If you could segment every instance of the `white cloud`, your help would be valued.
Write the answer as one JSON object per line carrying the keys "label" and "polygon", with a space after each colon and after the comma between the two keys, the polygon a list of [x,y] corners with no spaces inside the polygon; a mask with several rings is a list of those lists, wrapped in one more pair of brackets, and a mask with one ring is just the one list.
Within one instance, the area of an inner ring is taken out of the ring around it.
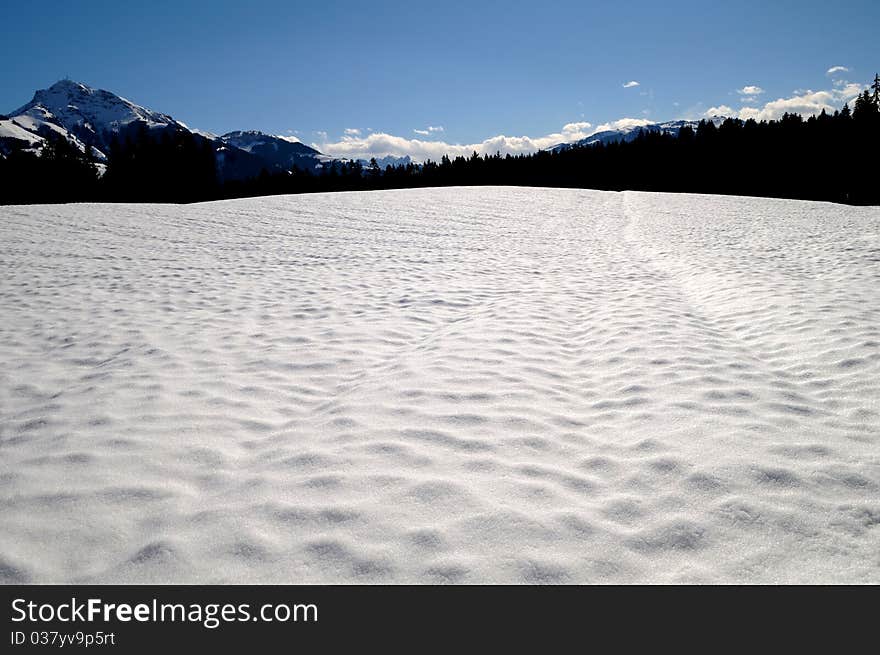
{"label": "white cloud", "polygon": [[637,81],[633,80],[623,84],[623,88],[631,88],[639,86],[641,84]]}
{"label": "white cloud", "polygon": [[833,66],[826,71],[826,75],[833,75],[837,73],[845,72],[849,72],[850,69],[844,66]]}
{"label": "white cloud", "polygon": [[852,103],[855,97],[861,90],[861,85],[853,83],[847,83],[830,90],[813,91],[809,89],[800,90],[790,97],[777,99],[766,103],[763,107],[742,107],[737,114],[740,119],[773,120],[781,118],[784,113],[797,113],[806,117],[820,113],[824,109],[827,113],[832,113],[846,102]]}
{"label": "white cloud", "polygon": [[[409,155],[416,161],[432,160],[437,161],[444,155],[455,156],[469,156],[475,151],[479,154],[527,154],[565,142],[577,141],[593,134],[592,124],[584,120],[565,124],[560,131],[538,137],[497,135],[477,143],[465,144],[451,144],[443,141],[422,139],[413,139],[380,132],[375,132],[365,135],[344,135],[340,141],[330,143],[325,136],[322,141],[311,144],[323,153],[338,158],[362,158]],[[651,122],[640,119],[622,119],[643,125]],[[416,131],[422,136],[430,130]],[[443,131],[435,127],[434,132]]]}
{"label": "white cloud", "polygon": [[777,120],[787,113],[797,113],[806,117],[819,114],[823,110],[831,114],[846,102],[851,104],[862,89],[861,85],[843,80],[835,80],[830,90],[795,89],[790,97],[781,97],[762,104],[754,104],[757,100],[757,94],[765,92],[759,87],[750,85],[737,90],[741,97],[742,105],[738,111],[725,104],[709,107],[707,111],[699,110],[700,114],[705,117],[720,115],[735,117],[745,120],[752,119],[759,120]]}
{"label": "white cloud", "polygon": [[741,95],[750,96],[756,96],[765,92],[761,87],[754,85],[748,85],[736,91]]}
{"label": "white cloud", "polygon": [[351,136],[358,136],[361,134],[361,130],[356,128],[346,128],[344,131],[345,134]]}
{"label": "white cloud", "polygon": [[294,137],[291,133],[286,135],[278,135],[278,138],[293,143],[301,143],[301,140],[295,136]]}
{"label": "white cloud", "polygon": [[705,116],[710,118],[716,116],[736,116],[736,111],[728,105],[722,105],[715,107],[711,107],[705,112]]}
{"label": "white cloud", "polygon": [[413,132],[420,135],[427,136],[433,133],[444,132],[444,126],[428,126],[424,129],[414,129]]}
{"label": "white cloud", "polygon": [[[527,154],[565,142],[574,142],[601,131],[636,128],[651,124],[650,119],[627,117],[593,127],[587,120],[567,123],[557,132],[535,137],[498,135],[476,143],[460,144],[426,138],[445,130],[442,126],[428,126],[424,129],[415,129],[414,133],[424,138],[409,138],[386,133],[369,131],[365,134],[349,128],[339,141],[330,141],[326,132],[315,132],[318,138],[312,145],[325,154],[339,158],[364,158],[409,155],[414,161],[439,160],[444,155],[455,156],[469,156],[474,152],[481,154]],[[684,115],[691,118],[722,115],[744,119],[768,120],[777,119],[787,112],[807,116],[820,113],[823,109],[830,113],[847,102],[851,103],[862,88],[859,84],[835,81],[832,89],[816,91],[808,89],[798,90],[790,97],[770,101],[761,106],[744,105],[738,111],[725,104],[707,108],[701,103],[688,110]],[[765,92],[760,87],[749,85],[739,90],[743,103],[753,103],[756,95]]]}
{"label": "white cloud", "polygon": [[[585,121],[569,123],[563,126],[562,131],[564,134],[575,133],[581,133],[587,130],[592,127],[591,123]],[[579,138],[585,138],[583,137],[576,137]],[[587,136],[586,134],[583,136]]]}
{"label": "white cloud", "polygon": [[862,92],[864,87],[860,84],[847,82],[837,91],[838,97],[842,98],[847,102],[852,102],[855,98],[858,95]]}
{"label": "white cloud", "polygon": [[652,124],[652,121],[646,119],[632,118],[623,118],[615,121],[599,125],[594,132],[613,130],[629,129],[637,127],[642,127],[646,125]]}

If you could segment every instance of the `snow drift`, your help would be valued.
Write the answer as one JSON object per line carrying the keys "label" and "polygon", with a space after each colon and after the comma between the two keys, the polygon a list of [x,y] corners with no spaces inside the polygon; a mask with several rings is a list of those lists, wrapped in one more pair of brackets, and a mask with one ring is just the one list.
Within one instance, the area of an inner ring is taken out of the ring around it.
{"label": "snow drift", "polygon": [[880,210],[784,200],[516,188],[454,188],[266,198],[192,205],[97,205],[0,207],[0,579],[6,582],[523,582],[880,582]]}

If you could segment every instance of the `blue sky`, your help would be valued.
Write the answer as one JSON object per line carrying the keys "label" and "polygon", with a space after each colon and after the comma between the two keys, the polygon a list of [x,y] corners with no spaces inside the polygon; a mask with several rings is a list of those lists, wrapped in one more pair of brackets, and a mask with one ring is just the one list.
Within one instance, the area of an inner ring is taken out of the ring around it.
{"label": "blue sky", "polygon": [[831,2],[773,0],[727,3],[706,1],[524,2],[434,2],[375,0],[371,2],[194,2],[155,0],[145,3],[45,1],[36,8],[3,0],[4,37],[0,43],[0,112],[8,112],[30,100],[34,91],[65,76],[114,92],[204,130],[220,133],[239,128],[293,135],[336,155],[428,153],[454,145],[513,151],[541,146],[559,136],[567,140],[626,119],[633,121],[699,117],[714,108],[742,116],[771,117],[785,109],[808,111],[815,107],[839,105],[855,86],[865,86],[880,67],[880,3],[876,0]]}

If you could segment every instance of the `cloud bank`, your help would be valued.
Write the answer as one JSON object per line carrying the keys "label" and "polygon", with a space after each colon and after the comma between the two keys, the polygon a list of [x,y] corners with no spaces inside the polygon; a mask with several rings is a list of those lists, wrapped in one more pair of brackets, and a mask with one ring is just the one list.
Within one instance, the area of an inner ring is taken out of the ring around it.
{"label": "cloud bank", "polygon": [[[363,158],[392,156],[401,157],[407,155],[419,162],[430,159],[438,162],[443,155],[456,156],[469,156],[474,152],[481,154],[529,154],[565,142],[577,141],[593,134],[592,124],[585,121],[567,123],[557,132],[538,137],[497,135],[478,143],[454,144],[438,140],[412,139],[381,132],[375,132],[365,135],[346,133],[337,142],[325,141],[311,144],[323,153],[338,158]],[[424,130],[414,130],[418,134],[423,136],[444,131],[443,126],[430,126]],[[612,129],[601,125],[600,129]],[[639,124],[648,124],[648,120]],[[639,119],[623,119],[630,121]]]}
{"label": "cloud bank", "polygon": [[[623,118],[594,127],[589,121],[568,122],[558,131],[538,137],[497,135],[476,143],[451,143],[436,139],[437,135],[445,131],[443,125],[412,129],[419,139],[368,130],[366,134],[355,128],[347,128],[338,141],[331,140],[325,132],[314,132],[319,139],[311,145],[325,154],[337,158],[354,158],[361,159],[410,156],[414,161],[421,162],[428,160],[438,161],[444,156],[469,156],[474,152],[483,155],[492,155],[499,151],[502,155],[530,154],[561,143],[578,141],[601,131],[639,127],[657,122],[644,118]],[[864,87],[842,79],[835,79],[831,89],[815,91],[808,89],[795,90],[791,96],[778,98],[762,104],[755,104],[758,96],[766,92],[759,85],[747,85],[737,90],[742,106],[738,109],[726,104],[710,107],[703,114],[708,117],[723,116],[743,119],[776,120],[786,113],[797,113],[806,116],[818,114],[823,110],[831,114],[846,102],[851,103]],[[828,75],[847,71],[846,67],[836,66],[828,69]],[[627,87],[639,86],[638,82],[634,80],[623,85]]]}
{"label": "cloud bank", "polygon": [[731,117],[736,115],[736,111],[731,107],[727,105],[722,105],[710,107],[705,113],[705,116],[710,118],[717,116],[722,116]]}
{"label": "cloud bank", "polygon": [[[834,80],[832,89],[815,91],[808,89],[797,89],[790,97],[781,97],[767,102],[762,105],[752,105],[764,91],[760,86],[748,85],[736,91],[742,96],[741,102],[746,103],[737,110],[726,104],[711,107],[703,113],[705,117],[722,116],[744,119],[767,120],[777,120],[787,113],[797,113],[806,117],[819,114],[824,110],[831,114],[845,103],[851,103],[862,90],[863,86],[842,79]],[[841,66],[835,66],[828,70],[829,74],[849,70]]]}
{"label": "cloud bank", "polygon": [[594,133],[611,130],[618,130],[645,126],[656,122],[647,119],[627,118],[623,118],[615,121],[601,124],[591,133]]}
{"label": "cloud bank", "polygon": [[854,99],[862,90],[862,86],[854,83],[845,82],[830,90],[814,91],[807,89],[786,98],[780,98],[770,101],[759,107],[744,106],[735,115],[742,119],[769,120],[780,119],[784,113],[797,113],[806,116],[819,114],[823,110],[831,114],[846,102],[851,104]]}

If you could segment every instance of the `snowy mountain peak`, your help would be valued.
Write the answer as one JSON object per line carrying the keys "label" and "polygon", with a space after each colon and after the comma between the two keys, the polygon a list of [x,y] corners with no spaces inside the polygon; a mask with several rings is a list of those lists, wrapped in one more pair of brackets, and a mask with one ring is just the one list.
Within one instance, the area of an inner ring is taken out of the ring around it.
{"label": "snowy mountain peak", "polygon": [[56,82],[47,89],[42,91],[36,93],[55,92],[53,93],[69,92],[67,93],[74,92],[93,93],[95,90],[82,83],[65,78]]}
{"label": "snowy mountain peak", "polygon": [[[400,157],[392,155],[387,155],[389,156],[375,158],[380,169],[384,169],[389,165],[393,167],[402,166],[406,166],[413,163],[413,161],[409,155],[407,155]],[[362,166],[366,168],[370,166],[370,160],[364,159],[359,159],[358,161]]]}
{"label": "snowy mountain peak", "polygon": [[186,126],[168,115],[150,110],[108,91],[92,88],[85,84],[64,78],[45,89],[37,90],[31,101],[11,113],[8,119],[0,120],[0,151],[20,146],[39,153],[47,136],[54,134],[67,139],[81,150],[92,147],[92,154],[100,160],[105,160],[113,136],[124,130],[139,126],[154,129],[187,130]]}
{"label": "snowy mountain peak", "polygon": [[88,137],[93,134],[96,141],[101,141],[103,132],[113,132],[132,123],[143,122],[149,127],[160,126],[185,127],[168,115],[150,110],[108,91],[92,88],[82,83],[65,79],[57,82],[48,88],[36,92],[32,101],[17,110],[13,115],[29,115],[42,121],[54,117],[57,124],[74,133],[84,132],[76,136]]}
{"label": "snowy mountain peak", "polygon": [[224,138],[231,138],[235,137],[244,138],[273,138],[273,136],[258,130],[236,130],[223,135],[221,136]]}
{"label": "snowy mountain peak", "polygon": [[275,150],[292,146],[291,151],[302,153],[317,153],[317,151],[292,137],[267,134],[257,130],[238,130],[224,134],[220,138],[225,142],[250,152],[260,148],[271,148]]}
{"label": "snowy mountain peak", "polygon": [[279,170],[290,170],[295,166],[301,169],[316,171],[327,158],[318,151],[298,141],[286,137],[271,135],[255,130],[228,132],[219,138],[226,144],[244,151],[259,158],[271,168]]}

